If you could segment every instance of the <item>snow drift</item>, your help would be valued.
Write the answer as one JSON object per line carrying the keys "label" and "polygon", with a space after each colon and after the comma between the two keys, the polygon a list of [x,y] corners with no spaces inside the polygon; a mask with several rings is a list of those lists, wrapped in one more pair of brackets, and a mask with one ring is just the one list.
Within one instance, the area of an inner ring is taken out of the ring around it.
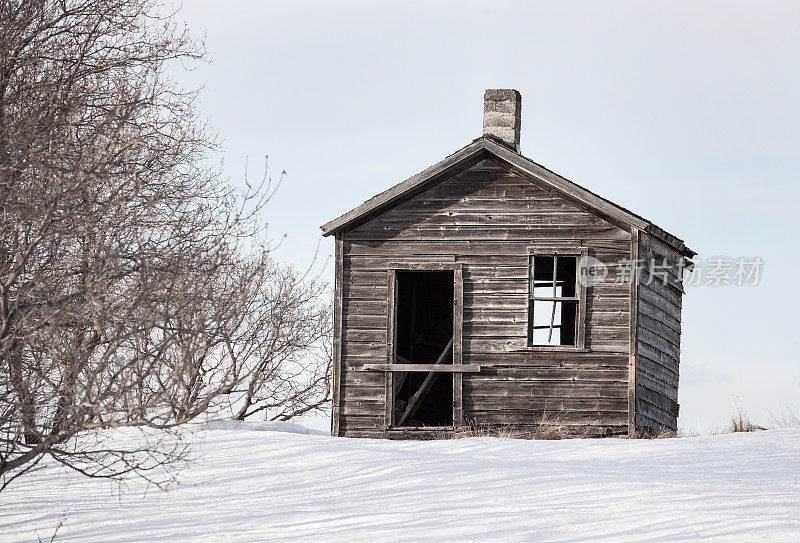
{"label": "snow drift", "polygon": [[213,425],[195,440],[196,461],[183,472],[180,483],[163,492],[134,479],[121,489],[116,483],[87,479],[53,465],[19,480],[0,495],[0,541],[48,541],[63,514],[64,522],[56,541],[272,541],[281,540],[360,541],[432,540],[439,541],[761,541],[797,541],[800,537],[800,427],[755,433],[663,440],[596,440],[528,441],[481,438],[424,442],[345,439],[307,433],[295,426],[224,423]]}

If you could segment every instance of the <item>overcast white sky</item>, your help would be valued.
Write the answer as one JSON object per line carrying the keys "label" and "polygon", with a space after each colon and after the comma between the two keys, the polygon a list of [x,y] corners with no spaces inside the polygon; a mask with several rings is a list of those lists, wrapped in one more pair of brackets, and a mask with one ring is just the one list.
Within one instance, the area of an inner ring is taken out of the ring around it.
{"label": "overcast white sky", "polygon": [[[319,226],[377,193],[435,163],[481,134],[482,95],[485,88],[517,88],[523,96],[522,153],[576,182],[644,216],[683,239],[702,256],[761,256],[765,262],[759,287],[690,288],[684,302],[679,427],[701,433],[723,426],[739,404],[755,422],[770,423],[770,414],[791,408],[800,415],[800,298],[797,281],[800,186],[800,4],[793,2],[596,2],[257,2],[185,1],[181,13],[195,36],[205,36],[213,62],[180,77],[190,85],[203,83],[202,110],[220,136],[225,153],[227,174],[238,180],[248,155],[251,173],[258,170],[264,154],[269,154],[274,174],[285,168],[290,176],[267,212],[274,238],[288,234],[277,256],[303,267],[310,262],[320,236]],[[332,254],[333,241],[322,241],[322,257]]]}

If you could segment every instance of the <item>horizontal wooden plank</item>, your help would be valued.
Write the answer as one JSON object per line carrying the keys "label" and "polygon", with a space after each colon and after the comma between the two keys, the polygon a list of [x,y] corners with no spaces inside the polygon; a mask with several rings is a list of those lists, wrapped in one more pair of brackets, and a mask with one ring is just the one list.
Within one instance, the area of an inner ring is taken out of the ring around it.
{"label": "horizontal wooden plank", "polygon": [[678,416],[678,411],[679,407],[677,401],[673,400],[662,394],[649,388],[637,383],[636,394],[637,402],[644,401],[649,403],[659,408],[676,417]]}
{"label": "horizontal wooden plank", "polygon": [[347,417],[355,415],[368,416],[373,416],[378,417],[382,416],[385,410],[385,403],[383,399],[379,400],[349,400],[345,398],[340,405],[340,410],[341,416]]}
{"label": "horizontal wooden plank", "polygon": [[597,352],[611,352],[616,353],[628,351],[628,338],[623,340],[611,340],[593,341],[591,340],[587,341],[588,347]]}
{"label": "horizontal wooden plank", "polygon": [[506,280],[502,281],[482,282],[464,282],[464,295],[467,296],[484,294],[488,294],[506,296],[517,296],[522,300],[527,302],[528,296],[528,285],[527,280]]}
{"label": "horizontal wooden plank", "polygon": [[630,295],[628,292],[620,293],[616,295],[602,295],[598,293],[591,293],[587,298],[587,313],[591,311],[619,311],[625,314],[629,314],[630,304]]}
{"label": "horizontal wooden plank", "polygon": [[673,430],[676,428],[671,428],[663,423],[658,422],[646,416],[641,413],[636,413],[636,427],[637,431],[643,431],[647,429],[651,432],[658,434],[662,429]]}
{"label": "horizontal wooden plank", "polygon": [[358,415],[352,414],[342,417],[340,421],[340,427],[344,430],[369,430],[382,429],[384,426],[384,414],[381,409],[381,412],[367,415]]}
{"label": "horizontal wooden plank", "polygon": [[644,344],[657,351],[665,354],[673,360],[676,361],[680,360],[679,354],[680,350],[679,346],[657,335],[645,328],[638,326],[637,335],[640,346]]}
{"label": "horizontal wooden plank", "polygon": [[372,329],[358,329],[347,327],[343,329],[343,335],[345,343],[356,342],[364,342],[378,344],[385,344],[387,336],[387,330],[385,326],[384,327]]}
{"label": "horizontal wooden plank", "polygon": [[527,281],[529,276],[529,268],[525,265],[521,266],[479,265],[469,264],[464,267],[464,280],[471,282],[485,282],[510,280]]}
{"label": "horizontal wooden plank", "polygon": [[345,270],[343,276],[343,280],[346,284],[363,286],[370,285],[387,285],[387,273],[386,268],[382,270],[375,271],[369,270],[365,271],[359,270]]}
{"label": "horizontal wooden plank", "polygon": [[667,326],[679,334],[681,333],[681,324],[680,315],[665,311],[661,308],[654,305],[644,298],[639,298],[638,313],[646,316]]}
{"label": "horizontal wooden plank", "polygon": [[606,280],[593,285],[587,286],[587,294],[592,297],[597,297],[598,301],[604,296],[630,296],[630,285],[627,283],[618,283],[612,280]]}
{"label": "horizontal wooden plank", "polygon": [[637,399],[636,406],[637,414],[641,413],[643,415],[655,421],[662,426],[668,428],[673,429],[677,429],[677,417],[645,401]]}
{"label": "horizontal wooden plank", "polygon": [[665,386],[677,389],[679,380],[679,377],[677,364],[672,365],[672,367],[667,367],[639,354],[637,361],[637,371],[639,374],[643,373],[652,378],[664,384]]}
{"label": "horizontal wooden plank", "polygon": [[342,389],[353,387],[354,389],[363,387],[367,388],[372,387],[385,387],[385,375],[380,373],[354,371],[349,367],[345,367],[342,373],[342,380],[345,385]]}
{"label": "horizontal wooden plank", "polygon": [[388,287],[386,284],[380,285],[365,285],[344,283],[343,288],[343,295],[346,299],[355,300],[377,300],[386,301],[388,296]]}
{"label": "horizontal wooden plank", "polygon": [[464,344],[463,353],[490,353],[495,354],[512,352],[520,349],[524,349],[527,345],[527,341],[526,337],[522,336],[514,338],[501,338],[471,337],[467,334],[464,334]]}
{"label": "horizontal wooden plank", "polygon": [[361,231],[347,234],[354,240],[381,240],[386,238],[424,240],[467,239],[500,240],[529,240],[533,238],[557,237],[563,239],[580,239],[591,238],[614,239],[628,239],[629,234],[613,226],[604,227],[594,226],[578,226],[570,224],[563,224],[555,225],[544,225],[512,226],[493,227],[475,225],[465,226],[416,226],[406,227],[385,225],[374,231]]}
{"label": "horizontal wooden plank", "polygon": [[628,384],[626,380],[605,382],[599,381],[594,383],[578,381],[559,381],[555,380],[523,381],[465,380],[464,387],[465,397],[470,394],[480,394],[498,397],[517,397],[532,396],[546,398],[591,397],[596,398],[616,396],[620,398],[627,398],[627,388]]}
{"label": "horizontal wooden plank", "polygon": [[677,402],[678,398],[678,392],[677,379],[670,382],[663,381],[640,368],[641,364],[637,366],[637,375],[636,379],[637,385],[640,385],[650,390],[655,391],[672,400]]}
{"label": "horizontal wooden plank", "polygon": [[505,308],[501,307],[497,308],[493,307],[479,306],[475,306],[464,310],[464,317],[465,321],[475,320],[479,320],[487,322],[527,322],[528,311],[526,306]]}
{"label": "horizontal wooden plank", "polygon": [[350,314],[379,315],[386,315],[388,306],[387,299],[365,300],[360,300],[345,298],[343,304],[343,310]]}
{"label": "horizontal wooden plank", "polygon": [[346,401],[360,401],[364,400],[373,401],[384,401],[386,396],[385,392],[386,390],[385,385],[375,386],[358,386],[348,383],[342,390],[342,398]]}
{"label": "horizontal wooden plank", "polygon": [[[370,358],[379,360],[369,360],[375,362],[386,359],[386,343],[351,341],[345,341],[342,345],[343,352],[341,357],[349,363],[358,359]],[[361,362],[368,362],[368,359]]]}
{"label": "horizontal wooden plank", "polygon": [[[501,355],[477,353],[465,353],[464,360],[474,364],[479,364],[484,368],[484,372],[500,375],[539,375],[541,371],[552,370],[601,371],[627,369],[628,365],[625,363],[624,354],[618,353],[577,352],[573,354],[566,351],[522,351],[518,352],[505,353]],[[608,357],[601,356],[608,353]],[[564,355],[560,353],[569,353]]]}
{"label": "horizontal wooden plank", "polygon": [[552,425],[562,426],[579,425],[584,427],[593,425],[604,426],[627,426],[628,411],[598,411],[594,410],[582,411],[575,410],[563,412],[544,410],[521,410],[507,409],[499,410],[477,409],[465,410],[465,415],[468,419],[474,419],[478,424],[521,426],[525,425],[532,426],[538,426],[542,420],[549,421]]}
{"label": "horizontal wooden plank", "polygon": [[386,329],[388,326],[388,319],[386,314],[374,315],[359,313],[352,313],[346,310],[343,317],[343,325],[345,328],[364,329]]}
{"label": "horizontal wooden plank", "polygon": [[464,322],[463,331],[464,335],[474,338],[481,337],[494,337],[501,338],[508,337],[512,338],[516,337],[525,339],[527,336],[527,321],[494,321],[472,320]]}
{"label": "horizontal wooden plank", "polygon": [[637,352],[640,357],[650,360],[678,374],[679,362],[679,358],[670,353],[658,349],[643,341],[639,341],[637,347]]}
{"label": "horizontal wooden plank", "polygon": [[671,311],[676,318],[679,318],[682,305],[682,294],[657,283],[649,285],[640,282],[638,289],[639,297],[646,300],[662,309]]}
{"label": "horizontal wooden plank", "polygon": [[482,368],[478,365],[468,364],[407,364],[379,364],[365,364],[361,366],[361,370],[368,371],[395,372],[428,372],[451,373],[473,373],[480,372]]}
{"label": "horizontal wooden plank", "polygon": [[[344,243],[344,252],[347,260],[363,257],[375,267],[379,267],[378,260],[386,262],[391,259],[407,256],[417,258],[434,258],[438,255],[458,255],[460,261],[464,263],[510,265],[524,265],[527,259],[527,247],[536,244],[537,239],[513,241],[493,240],[398,240],[394,239],[374,240],[361,240],[357,241],[346,239]],[[629,240],[581,239],[582,245],[590,248],[590,255],[604,262],[611,262],[626,258],[630,249]],[[552,236],[547,236],[547,240],[559,241]]]}
{"label": "horizontal wooden plank", "polygon": [[517,373],[513,373],[497,368],[484,368],[480,375],[471,376],[466,381],[471,386],[477,386],[481,383],[498,383],[496,387],[501,387],[508,383],[528,383],[541,386],[552,386],[556,387],[565,385],[584,386],[595,386],[602,387],[610,384],[627,383],[627,369],[613,368],[592,369],[586,368],[555,368],[519,369]]}
{"label": "horizontal wooden plank", "polygon": [[469,293],[464,293],[464,311],[478,310],[489,311],[496,309],[505,310],[510,309],[527,311],[529,301],[527,294],[511,297],[501,293],[488,293],[484,292],[478,293],[473,292]]}
{"label": "horizontal wooden plank", "polygon": [[619,413],[627,412],[627,397],[611,398],[569,398],[565,399],[534,397],[506,399],[500,399],[489,396],[471,394],[464,397],[464,409],[471,412],[480,411],[502,410],[512,406],[515,410],[545,411],[570,413],[575,412],[594,412],[598,413],[615,412]]}
{"label": "horizontal wooden plank", "polygon": [[587,325],[596,327],[603,326],[620,326],[629,329],[629,317],[628,313],[620,310],[603,311],[598,309],[594,309],[590,310],[587,310],[586,316],[587,320]]}
{"label": "horizontal wooden plank", "polygon": [[[604,226],[608,224],[598,217],[590,215],[583,211],[558,202],[539,200],[535,202],[520,200],[520,208],[509,207],[506,200],[506,207],[499,207],[492,210],[482,206],[489,201],[484,200],[479,204],[471,206],[460,203],[444,208],[424,205],[411,209],[400,215],[390,212],[374,219],[373,225],[404,223],[414,224],[491,225],[508,225],[562,223],[591,225],[592,224]],[[423,200],[419,203],[432,203],[431,200]]]}
{"label": "horizontal wooden plank", "polygon": [[677,332],[664,323],[653,319],[647,315],[640,312],[638,315],[639,326],[643,329],[647,330],[667,341],[679,350],[680,346],[680,331]]}

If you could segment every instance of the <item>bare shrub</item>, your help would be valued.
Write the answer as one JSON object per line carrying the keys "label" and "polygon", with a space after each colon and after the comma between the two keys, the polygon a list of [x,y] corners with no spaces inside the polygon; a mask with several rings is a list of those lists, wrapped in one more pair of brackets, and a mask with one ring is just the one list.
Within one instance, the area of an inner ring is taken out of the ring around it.
{"label": "bare shrub", "polygon": [[[327,331],[327,309],[312,309],[322,285],[308,285],[270,260],[257,217],[269,195],[269,187],[248,187],[242,194],[228,186],[205,163],[215,144],[195,115],[194,94],[172,84],[165,75],[168,65],[203,57],[203,49],[148,0],[25,0],[0,4],[0,297],[0,489],[47,457],[89,476],[113,478],[132,472],[148,477],[187,455],[178,429],[240,391],[239,384],[246,383],[251,405],[275,407],[283,419],[315,407],[326,386],[324,351],[314,351],[323,370],[307,372],[300,355]],[[117,427],[155,429],[134,446],[104,442],[104,430]],[[285,381],[313,374],[311,381]],[[273,406],[269,395],[281,398]]]}
{"label": "bare shrub", "polygon": [[332,372],[332,318],[328,285],[317,278],[308,279],[291,267],[279,266],[265,254],[260,261],[252,261],[244,276],[232,285],[241,296],[241,302],[234,307],[238,318],[233,326],[222,326],[205,335],[199,350],[216,362],[199,364],[192,368],[193,391],[230,383],[226,391],[233,419],[240,420],[259,414],[266,420],[286,421],[294,417],[325,408],[330,400]]}

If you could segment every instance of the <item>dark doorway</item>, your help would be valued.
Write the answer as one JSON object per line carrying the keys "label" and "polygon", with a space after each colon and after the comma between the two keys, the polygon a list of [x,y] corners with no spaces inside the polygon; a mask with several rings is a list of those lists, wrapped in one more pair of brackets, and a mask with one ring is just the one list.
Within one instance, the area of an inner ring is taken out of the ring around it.
{"label": "dark doorway", "polygon": [[[396,349],[397,363],[416,364],[452,364],[454,271],[397,271]],[[420,372],[394,373],[394,393],[393,397],[394,423],[398,426],[453,426],[453,373],[420,371]]]}

